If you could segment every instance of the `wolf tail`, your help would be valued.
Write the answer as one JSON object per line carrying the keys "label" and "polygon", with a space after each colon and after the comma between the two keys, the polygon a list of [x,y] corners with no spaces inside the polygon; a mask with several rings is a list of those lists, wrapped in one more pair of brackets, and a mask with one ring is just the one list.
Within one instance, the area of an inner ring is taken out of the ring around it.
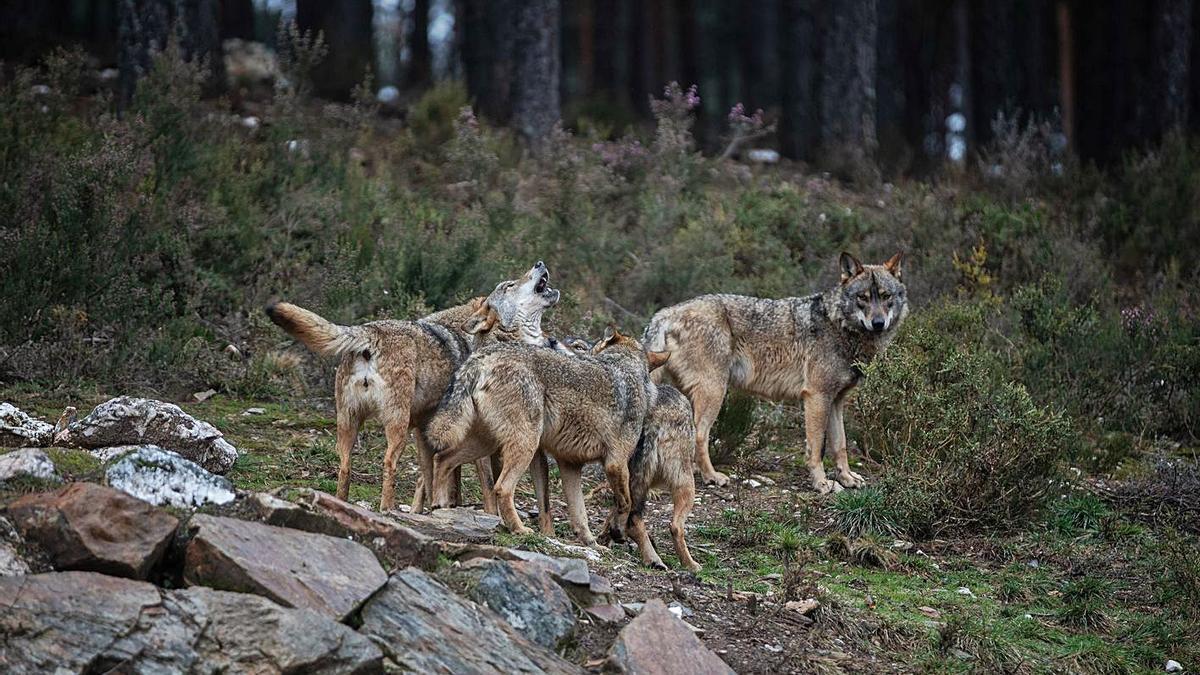
{"label": "wolf tail", "polygon": [[265,311],[272,321],[315,353],[324,356],[339,356],[347,352],[363,349],[369,346],[369,341],[365,331],[359,326],[342,326],[332,323],[313,312],[287,302],[279,302],[267,306]]}
{"label": "wolf tail", "polygon": [[473,396],[482,376],[479,368],[467,364],[455,377],[451,385],[444,394],[437,409],[424,428],[425,439],[431,449],[436,453],[460,445],[466,438],[477,417],[477,410]]}

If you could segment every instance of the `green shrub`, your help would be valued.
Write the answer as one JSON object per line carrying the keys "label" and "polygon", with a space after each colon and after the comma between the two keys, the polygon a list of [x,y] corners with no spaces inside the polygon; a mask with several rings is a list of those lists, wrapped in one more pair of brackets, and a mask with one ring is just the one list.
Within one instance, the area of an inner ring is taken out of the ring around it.
{"label": "green shrub", "polygon": [[953,526],[978,525],[1001,527],[1015,526],[1039,507],[1055,474],[1055,459],[1070,443],[1070,426],[1061,414],[1036,405],[1023,386],[1010,380],[1004,357],[988,343],[986,310],[977,305],[950,303],[929,307],[912,318],[887,354],[870,365],[858,397],[858,423],[866,451],[882,463],[885,473],[879,488],[901,527],[917,536]]}
{"label": "green shrub", "polygon": [[891,506],[886,502],[884,493],[878,487],[869,487],[857,490],[849,490],[838,493],[832,503],[834,522],[839,530],[852,537],[858,537],[867,534],[895,534],[899,529],[896,524],[896,516],[891,510]]}
{"label": "green shrub", "polygon": [[1086,576],[1067,581],[1062,590],[1062,606],[1059,611],[1059,618],[1068,625],[1091,630],[1105,630],[1111,626],[1112,622],[1106,611],[1106,605],[1113,589],[1112,584],[1106,580],[1099,577]]}
{"label": "green shrub", "polygon": [[1106,520],[1111,516],[1111,512],[1105,503],[1090,492],[1068,496],[1051,502],[1048,509],[1051,525],[1060,532],[1070,535],[1085,533],[1098,534]]}

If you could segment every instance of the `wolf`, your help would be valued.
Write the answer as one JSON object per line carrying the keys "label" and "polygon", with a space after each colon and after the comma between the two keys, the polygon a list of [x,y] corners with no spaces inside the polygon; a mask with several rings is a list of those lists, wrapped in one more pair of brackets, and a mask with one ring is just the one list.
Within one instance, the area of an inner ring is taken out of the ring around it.
{"label": "wolf", "polygon": [[397,463],[411,427],[418,431],[414,434],[420,457],[422,479],[414,493],[412,509],[421,512],[428,494],[434,459],[419,429],[427,417],[432,414],[458,368],[482,342],[503,339],[541,343],[544,339],[540,321],[544,312],[559,302],[561,292],[549,286],[549,271],[541,260],[520,278],[499,283],[488,296],[411,321],[377,321],[354,326],[338,326],[310,311],[284,301],[271,304],[265,310],[272,321],[315,353],[340,358],[335,377],[335,401],[339,463],[337,497],[347,499],[350,484],[351,454],[361,424],[378,416],[384,427],[387,443],[384,460],[380,508],[383,512],[395,507],[394,484]]}
{"label": "wolf", "polygon": [[[642,515],[650,490],[667,490],[672,496],[673,514],[669,527],[678,557],[685,568],[695,573],[702,568],[692,557],[684,536],[684,524],[694,505],[695,485],[693,473],[695,432],[690,401],[677,389],[667,384],[657,384],[655,398],[646,415],[641,436],[629,463],[630,489],[632,508],[627,526],[628,533],[637,545],[645,565],[663,570],[667,569],[648,535]],[[602,352],[602,345],[593,346],[583,338],[567,337],[560,342],[570,350],[580,354]],[[610,523],[600,537],[600,543],[605,543],[614,529]]]}
{"label": "wolf", "polygon": [[[769,400],[801,400],[804,407],[808,468],[813,488],[822,494],[863,486],[866,480],[849,468],[844,427],[844,409],[847,397],[861,377],[860,365],[883,353],[910,311],[902,275],[902,255],[898,253],[881,265],[864,265],[844,251],[839,258],[840,282],[827,292],[800,297],[768,299],[731,295],[705,295],[661,310],[653,316],[642,338],[650,350],[671,352],[672,358],[654,378],[667,378],[686,394],[692,404],[695,427],[695,458],[704,481],[724,486],[729,478],[713,468],[708,451],[709,432],[729,386]],[[834,450],[836,467],[833,481],[827,478],[822,461],[827,446]]]}
{"label": "wolf", "polygon": [[[641,434],[643,421],[656,390],[648,372],[666,360],[666,355],[645,353],[637,339],[610,330],[603,339],[604,352],[593,356],[568,355],[557,349],[534,348],[523,344],[494,344],[474,353],[455,375],[455,380],[423,431],[427,442],[436,452],[434,463],[435,506],[448,506],[451,472],[460,465],[498,451],[503,466],[495,482],[495,502],[505,526],[515,534],[532,532],[518,518],[513,501],[514,487],[539,449],[553,457],[559,466],[571,524],[580,540],[589,545],[596,543],[587,522],[581,486],[583,464],[602,461],[614,496],[616,516],[610,521],[621,539],[631,509],[628,464]],[[469,442],[481,438],[491,442]]]}

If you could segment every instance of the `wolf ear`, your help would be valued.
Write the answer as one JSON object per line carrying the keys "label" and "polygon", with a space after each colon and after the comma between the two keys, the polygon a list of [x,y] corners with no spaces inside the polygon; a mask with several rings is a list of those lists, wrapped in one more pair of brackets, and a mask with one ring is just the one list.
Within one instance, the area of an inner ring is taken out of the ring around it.
{"label": "wolf ear", "polygon": [[839,259],[839,266],[841,273],[841,281],[844,283],[858,275],[863,271],[863,266],[856,258],[847,252],[842,252]]}
{"label": "wolf ear", "polygon": [[617,335],[615,328],[611,323],[606,328],[602,338],[602,342],[608,342],[612,340]]}
{"label": "wolf ear", "polygon": [[670,357],[671,352],[667,351],[647,352],[647,356],[650,372],[666,364]]}
{"label": "wolf ear", "polygon": [[476,310],[463,324],[462,329],[465,332],[472,335],[489,331],[494,327],[498,320],[498,313],[484,301]]}
{"label": "wolf ear", "polygon": [[884,267],[897,279],[900,280],[902,275],[902,262],[903,254],[900,251],[884,263]]}

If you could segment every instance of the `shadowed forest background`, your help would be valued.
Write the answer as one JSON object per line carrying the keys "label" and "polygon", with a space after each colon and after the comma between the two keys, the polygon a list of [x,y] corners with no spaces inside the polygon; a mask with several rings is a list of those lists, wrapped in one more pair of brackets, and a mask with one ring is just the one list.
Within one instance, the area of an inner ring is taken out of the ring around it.
{"label": "shadowed forest background", "polygon": [[[1200,565],[1194,556],[1200,511],[1196,444],[1200,414],[1200,143],[1200,11],[1191,1],[717,0],[297,0],[11,0],[0,7],[0,374],[4,397],[46,412],[124,392],[187,401],[204,391],[218,423],[253,451],[233,472],[240,485],[329,487],[335,469],[329,440],[264,441],[235,410],[265,401],[281,417],[330,397],[332,366],[307,355],[265,319],[263,304],[282,297],[343,323],[422,316],[488,290],[544,259],[564,300],[545,317],[551,333],[597,336],[609,322],[638,335],[656,309],[708,292],[785,297],[830,288],[842,249],[876,263],[901,250],[913,312],[887,357],[871,365],[847,421],[873,486],[818,503],[775,492],[760,507],[718,510],[697,518],[706,582],[760,588],[765,569],[803,586],[805,564],[832,559],[874,588],[828,586],[832,604],[869,623],[849,646],[934,670],[1158,671],[1168,656],[1196,668]],[[740,475],[771,471],[782,484],[803,472],[800,407],[730,397],[717,427],[714,452]],[[954,587],[927,555],[890,549],[896,537],[921,543],[947,567],[983,565],[998,600],[983,614],[964,606],[935,628],[888,603],[918,602],[931,584]],[[904,639],[868,645],[880,624]]]}

